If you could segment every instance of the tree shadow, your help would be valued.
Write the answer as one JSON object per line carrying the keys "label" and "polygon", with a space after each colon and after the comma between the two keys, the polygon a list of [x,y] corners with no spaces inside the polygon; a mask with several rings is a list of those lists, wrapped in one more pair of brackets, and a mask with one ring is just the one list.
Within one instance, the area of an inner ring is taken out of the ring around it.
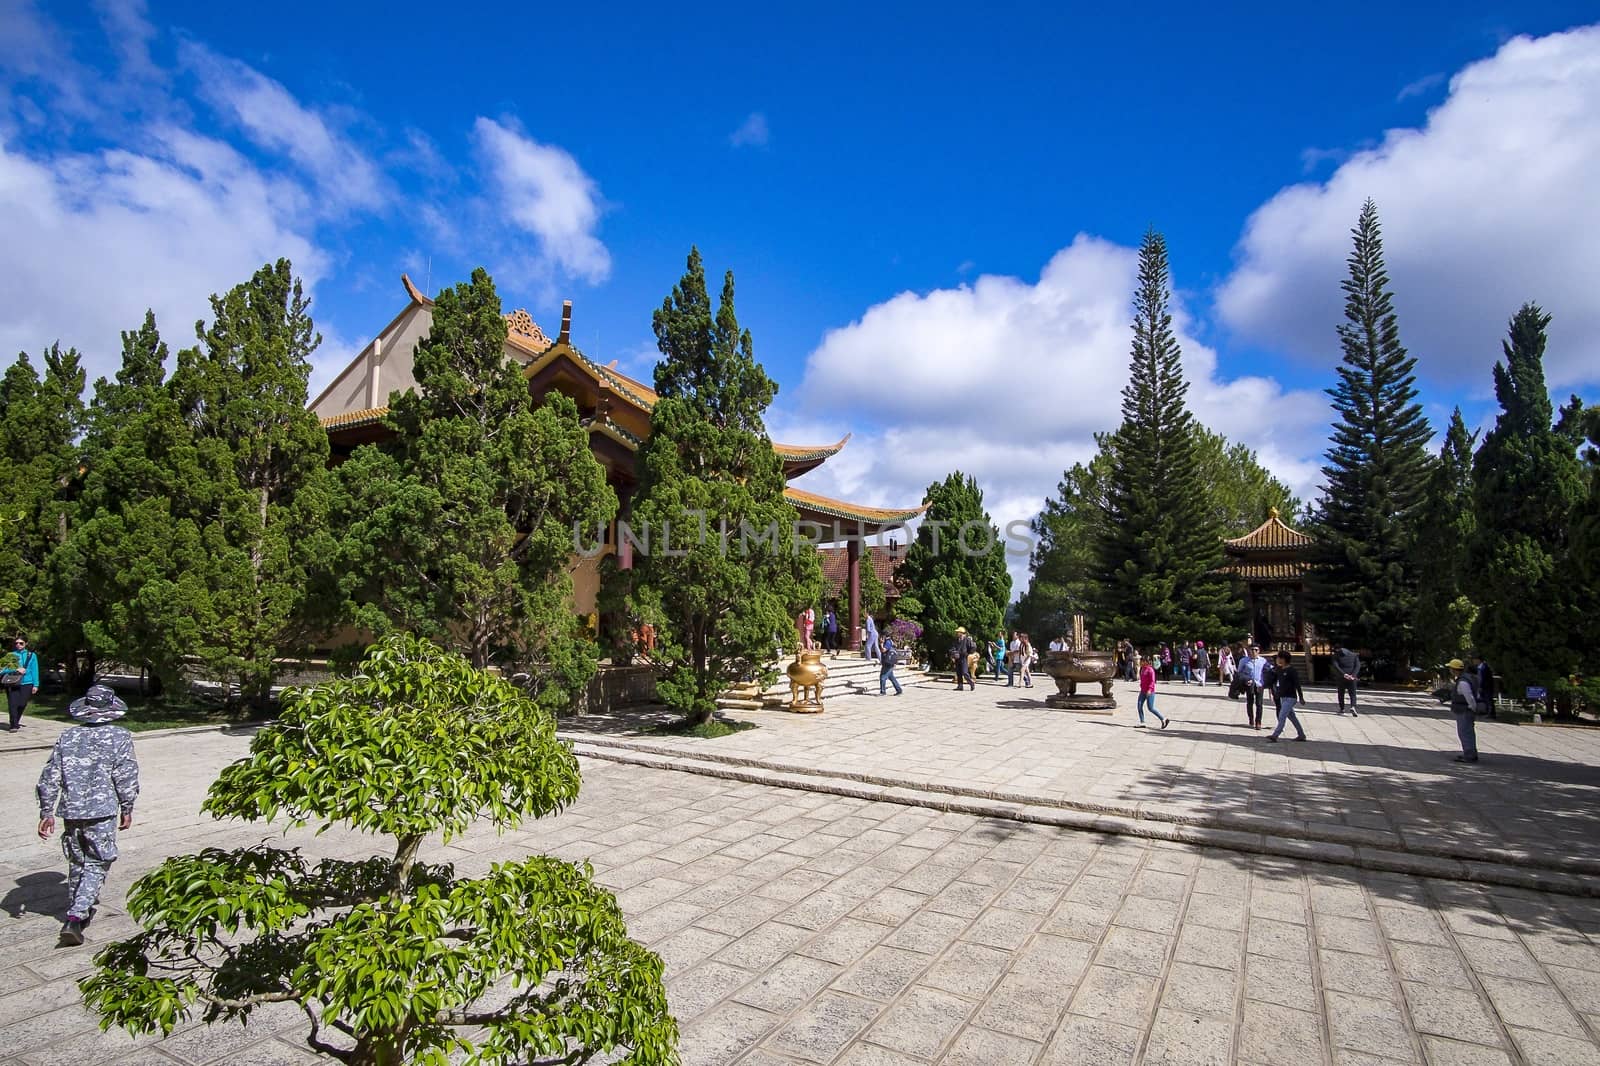
{"label": "tree shadow", "polygon": [[15,920],[27,913],[41,914],[60,920],[64,919],[68,902],[65,889],[66,876],[58,871],[25,874],[18,877],[13,885],[0,900],[0,909]]}

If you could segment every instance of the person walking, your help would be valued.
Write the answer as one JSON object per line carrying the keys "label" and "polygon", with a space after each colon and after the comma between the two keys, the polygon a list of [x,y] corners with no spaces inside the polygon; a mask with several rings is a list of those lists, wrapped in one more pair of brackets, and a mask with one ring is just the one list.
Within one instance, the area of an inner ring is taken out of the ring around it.
{"label": "person walking", "polygon": [[955,672],[956,690],[962,690],[964,680],[969,690],[975,691],[975,683],[972,673],[970,657],[976,654],[976,644],[963,626],[956,628],[956,639],[950,651],[955,663]]}
{"label": "person walking", "polygon": [[1359,655],[1342,643],[1337,648],[1332,659],[1332,666],[1335,676],[1339,715],[1344,713],[1347,692],[1352,717],[1357,717],[1357,682],[1361,666]]}
{"label": "person walking", "polygon": [[69,714],[81,724],[67,729],[58,737],[36,786],[40,813],[38,836],[47,841],[56,827],[56,817],[62,818],[62,846],[68,865],[68,909],[60,936],[62,946],[83,945],[83,928],[91,920],[111,864],[118,858],[117,830],[131,828],[134,805],[139,793],[139,774],[129,730],[109,724],[126,714],[126,704],[104,685],[92,685],[85,696],[70,703]]}
{"label": "person walking", "polygon": [[1036,655],[1028,635],[1024,632],[1020,637],[1022,648],[1021,653],[1013,669],[1020,674],[1024,688],[1032,688],[1031,673],[1031,666]]}
{"label": "person walking", "polygon": [[1155,708],[1156,673],[1153,663],[1157,655],[1153,652],[1141,667],[1139,675],[1139,693],[1136,704],[1139,721],[1136,728],[1145,728],[1145,711],[1147,707],[1150,712],[1161,724],[1162,730],[1168,727],[1169,719],[1161,715]]}
{"label": "person walking", "polygon": [[1232,650],[1230,645],[1224,644],[1218,655],[1217,667],[1220,682],[1230,688],[1230,698],[1235,669]]}
{"label": "person walking", "polygon": [[1291,654],[1287,651],[1279,651],[1276,656],[1276,666],[1273,676],[1273,688],[1277,703],[1277,725],[1267,739],[1276,743],[1286,724],[1292,721],[1297,732],[1296,741],[1305,741],[1307,736],[1295,712],[1296,703],[1304,700],[1297,672],[1291,664]]}
{"label": "person walking", "polygon": [[987,643],[987,647],[995,681],[998,683],[1003,673],[1009,684],[1011,677],[1010,670],[1006,663],[1007,654],[1003,630],[997,638],[990,639]]}
{"label": "person walking", "polygon": [[1011,640],[1007,648],[1008,678],[1007,687],[1014,687],[1023,670],[1022,653],[1022,641],[1020,631],[1013,631]]}
{"label": "person walking", "polygon": [[1479,713],[1485,713],[1492,718],[1497,718],[1495,703],[1496,691],[1493,670],[1480,651],[1474,651],[1471,656],[1473,663],[1472,679],[1474,680],[1476,706]]}
{"label": "person walking", "polygon": [[894,674],[894,668],[898,661],[899,653],[894,644],[892,637],[886,635],[883,640],[878,659],[880,666],[880,696],[886,695],[886,686],[893,684],[896,696],[903,695],[903,689]]}
{"label": "person walking", "polygon": [[1247,724],[1253,729],[1259,730],[1261,726],[1265,660],[1261,658],[1258,647],[1252,644],[1248,649],[1247,656],[1239,663],[1238,671],[1241,677],[1246,703]]}
{"label": "person walking", "polygon": [[880,660],[881,650],[880,637],[874,617],[870,613],[865,616],[863,651],[863,657],[869,659]]}
{"label": "person walking", "polygon": [[23,713],[39,685],[39,664],[37,654],[31,650],[25,637],[19,636],[13,641],[14,668],[0,672],[0,685],[5,689],[9,719],[8,732],[16,732],[21,728]]}
{"label": "person walking", "polygon": [[1196,644],[1194,659],[1194,669],[1198,684],[1203,688],[1206,684],[1207,675],[1211,666],[1210,657],[1203,641]]}
{"label": "person walking", "polygon": [[797,632],[799,636],[801,650],[814,650],[812,635],[816,620],[814,609],[808,605],[798,615],[796,621]]}
{"label": "person walking", "polygon": [[1463,752],[1455,757],[1456,762],[1477,763],[1479,758],[1477,747],[1474,715],[1477,695],[1463,661],[1458,658],[1450,660],[1448,667],[1452,672],[1451,695],[1451,710],[1455,716],[1459,740]]}
{"label": "person walking", "polygon": [[1170,644],[1163,643],[1160,648],[1160,663],[1161,679],[1169,682],[1172,678],[1172,672],[1173,658]]}
{"label": "person walking", "polygon": [[1176,658],[1179,678],[1185,686],[1191,682],[1192,674],[1192,660],[1193,652],[1189,641],[1183,641],[1176,652]]}

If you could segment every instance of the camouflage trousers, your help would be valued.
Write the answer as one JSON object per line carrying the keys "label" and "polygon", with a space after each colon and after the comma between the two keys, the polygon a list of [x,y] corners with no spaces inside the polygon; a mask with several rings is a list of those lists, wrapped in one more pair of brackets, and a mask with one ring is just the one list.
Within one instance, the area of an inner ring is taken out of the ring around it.
{"label": "camouflage trousers", "polygon": [[66,819],[63,826],[62,847],[68,863],[67,891],[69,896],[68,916],[86,920],[97,902],[111,864],[118,858],[117,837],[117,816],[88,820]]}

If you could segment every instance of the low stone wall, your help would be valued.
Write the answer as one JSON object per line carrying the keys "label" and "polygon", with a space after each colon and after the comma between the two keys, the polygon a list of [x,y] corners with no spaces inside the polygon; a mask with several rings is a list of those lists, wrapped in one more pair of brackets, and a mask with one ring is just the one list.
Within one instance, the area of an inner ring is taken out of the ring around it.
{"label": "low stone wall", "polygon": [[656,701],[656,682],[652,667],[639,665],[619,666],[602,665],[588,685],[583,699],[577,709],[578,714],[594,713],[603,714],[631,704],[650,703]]}

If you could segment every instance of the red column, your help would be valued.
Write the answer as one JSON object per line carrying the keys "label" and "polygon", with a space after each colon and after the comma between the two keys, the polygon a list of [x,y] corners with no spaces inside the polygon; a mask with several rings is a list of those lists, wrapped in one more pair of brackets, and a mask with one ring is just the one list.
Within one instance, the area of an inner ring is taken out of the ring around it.
{"label": "red column", "polygon": [[860,580],[861,544],[860,527],[858,523],[857,536],[847,540],[847,574],[849,609],[849,649],[855,651],[860,649],[859,628],[862,623],[860,611]]}

